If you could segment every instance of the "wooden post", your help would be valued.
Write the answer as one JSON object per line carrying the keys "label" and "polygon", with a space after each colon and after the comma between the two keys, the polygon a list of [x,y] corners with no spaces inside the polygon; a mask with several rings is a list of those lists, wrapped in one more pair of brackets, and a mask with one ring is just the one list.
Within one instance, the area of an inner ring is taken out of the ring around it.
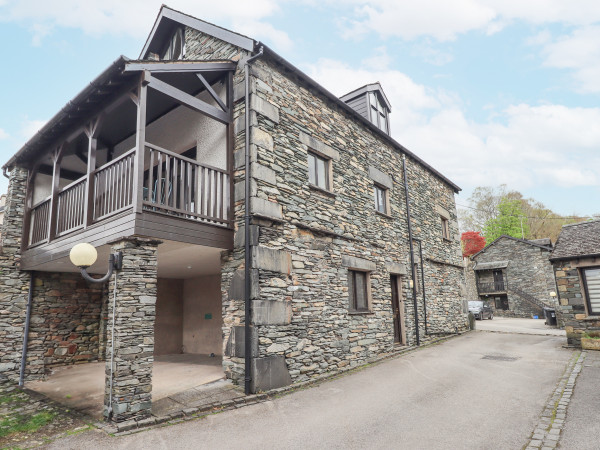
{"label": "wooden post", "polygon": [[23,233],[21,243],[21,248],[22,252],[26,250],[29,245],[30,233],[31,216],[33,203],[33,199],[34,183],[36,175],[39,165],[37,162],[29,171],[27,181],[27,189],[25,203],[25,208],[23,220]]}
{"label": "wooden post", "polygon": [[61,144],[52,155],[53,169],[49,217],[48,236],[48,242],[52,241],[56,237],[58,204],[58,193],[62,158],[65,145]]}
{"label": "wooden post", "polygon": [[227,158],[227,168],[229,181],[228,185],[229,193],[229,203],[227,213],[229,227],[233,230],[235,221],[234,182],[234,145],[235,141],[234,136],[233,113],[234,112],[233,79],[233,72],[229,70],[227,77],[227,89],[226,100],[229,116],[229,122],[227,125],[227,146],[226,150]]}
{"label": "wooden post", "polygon": [[87,174],[84,205],[84,228],[86,228],[93,224],[94,218],[94,201],[95,193],[94,178],[96,166],[97,134],[98,136],[102,116],[99,116],[85,128],[85,132],[88,138],[88,143]]}
{"label": "wooden post", "polygon": [[143,190],[144,170],[145,148],[146,107],[147,105],[147,80],[150,75],[149,71],[143,71],[138,89],[137,106],[136,147],[134,174],[133,194],[134,208],[134,213],[142,213],[143,209]]}

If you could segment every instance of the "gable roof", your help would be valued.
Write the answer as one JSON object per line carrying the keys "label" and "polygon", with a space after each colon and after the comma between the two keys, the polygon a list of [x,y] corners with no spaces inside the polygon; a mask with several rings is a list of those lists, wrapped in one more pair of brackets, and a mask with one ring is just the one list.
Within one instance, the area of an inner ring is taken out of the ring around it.
{"label": "gable roof", "polygon": [[162,50],[161,46],[177,24],[182,24],[212,36],[248,51],[252,51],[257,43],[254,40],[248,37],[199,19],[179,11],[173,9],[163,4],[156,19],[152,29],[140,54],[139,59],[146,59],[148,52],[158,53]]}
{"label": "gable roof", "polygon": [[350,92],[338,98],[343,101],[346,102],[367,92],[372,92],[374,91],[379,93],[389,111],[391,112],[391,105],[385,94],[381,85],[378,81],[374,83],[365,85]]}
{"label": "gable roof", "polygon": [[550,261],[565,259],[573,259],[578,258],[600,256],[600,220],[593,220],[595,221],[584,222],[573,224],[563,225],[554,249],[550,257]]}
{"label": "gable roof", "polygon": [[[483,253],[502,239],[504,238],[508,239],[525,244],[541,248],[542,250],[552,251],[551,239],[547,238],[534,240],[528,240],[516,238],[507,235],[503,235],[494,240],[494,241],[478,252],[472,255],[471,260],[480,254]],[[549,245],[544,245],[537,242],[541,242],[540,241],[549,243]]]}
{"label": "gable roof", "polygon": [[[283,66],[308,85],[359,121],[376,135],[389,143],[398,150],[404,153],[424,167],[447,184],[457,193],[461,191],[460,187],[412,152],[358,113],[343,101],[306,74],[286,60],[263,43],[181,12],[173,9],[163,4],[151,32],[141,53],[140,58],[145,58],[148,52],[159,48],[168,35],[168,29],[176,22],[180,23],[239,47],[248,51],[253,51],[263,47],[265,56],[269,57]],[[388,99],[384,99],[389,106]],[[383,94],[383,90],[379,91]]]}

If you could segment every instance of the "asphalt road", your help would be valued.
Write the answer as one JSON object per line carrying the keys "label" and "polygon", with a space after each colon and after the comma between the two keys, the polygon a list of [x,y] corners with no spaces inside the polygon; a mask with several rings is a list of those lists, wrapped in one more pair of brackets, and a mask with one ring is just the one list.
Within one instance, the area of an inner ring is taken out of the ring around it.
{"label": "asphalt road", "polygon": [[201,419],[121,437],[110,437],[97,430],[68,437],[50,444],[47,448],[66,449],[132,448],[257,449],[365,448],[424,449],[520,449],[527,441],[549,396],[553,391],[572,352],[562,348],[564,338],[555,336],[474,332],[367,368],[363,370],[275,400],[214,415]]}

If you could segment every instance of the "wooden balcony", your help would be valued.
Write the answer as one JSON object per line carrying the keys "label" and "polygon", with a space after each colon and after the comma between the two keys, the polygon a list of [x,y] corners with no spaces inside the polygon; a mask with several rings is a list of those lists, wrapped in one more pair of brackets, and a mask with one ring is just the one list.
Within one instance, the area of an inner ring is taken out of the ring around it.
{"label": "wooden balcony", "polygon": [[24,224],[21,267],[25,270],[47,270],[53,262],[65,257],[75,243],[85,241],[100,247],[123,237],[140,236],[223,249],[233,248],[233,200],[232,196],[233,148],[233,75],[237,63],[228,61],[165,62],[131,61],[122,58],[112,65],[72,101],[66,112],[61,111],[37,140],[29,143],[23,149],[30,163]]}
{"label": "wooden balcony", "polygon": [[506,278],[505,277],[501,280],[489,282],[483,282],[477,281],[477,289],[479,295],[489,294],[493,294],[506,293],[508,285]]}

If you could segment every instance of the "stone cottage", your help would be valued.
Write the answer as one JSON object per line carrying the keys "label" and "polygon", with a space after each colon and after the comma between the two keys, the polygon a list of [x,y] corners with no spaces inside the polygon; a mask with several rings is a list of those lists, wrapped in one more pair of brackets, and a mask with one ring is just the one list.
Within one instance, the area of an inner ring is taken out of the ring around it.
{"label": "stone cottage", "polygon": [[472,256],[474,277],[465,276],[475,284],[479,300],[489,301],[496,315],[503,316],[531,318],[533,316],[544,317],[543,307],[556,307],[556,288],[552,266],[548,259],[553,246],[550,239],[525,240],[503,235]]}
{"label": "stone cottage", "polygon": [[[467,329],[462,303],[463,274],[454,195],[460,188],[389,135],[390,105],[377,82],[337,98],[264,44],[163,6],[138,60],[119,58],[72,100],[4,165],[10,176],[2,244],[0,288],[0,378],[14,382],[41,379],[55,366],[106,360],[105,414],[115,422],[150,414],[153,360],[165,354],[215,355],[227,377],[254,393],[357,366],[398,347]],[[98,248],[99,260],[86,270],[104,275],[109,254],[122,254],[122,267],[106,286],[87,285],[67,259],[71,247],[85,241]]]}
{"label": "stone cottage", "polygon": [[590,334],[600,338],[600,220],[586,222],[564,225],[562,228],[555,246],[550,256],[550,260],[554,268],[560,304],[558,318],[564,325],[567,335],[568,345],[581,348],[583,338]]}

